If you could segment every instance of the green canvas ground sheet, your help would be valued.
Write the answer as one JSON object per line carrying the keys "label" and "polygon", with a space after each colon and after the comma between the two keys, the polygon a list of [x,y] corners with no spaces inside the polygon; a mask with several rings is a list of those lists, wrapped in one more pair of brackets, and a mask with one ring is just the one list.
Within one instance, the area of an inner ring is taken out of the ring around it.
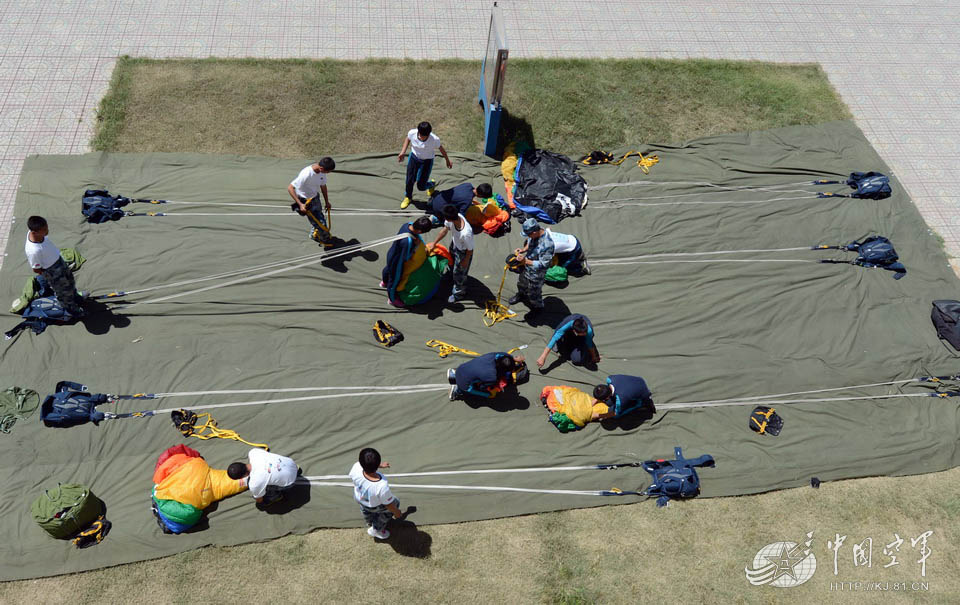
{"label": "green canvas ground sheet", "polygon": [[[700,470],[704,497],[748,494],[843,478],[921,473],[951,468],[959,462],[957,399],[905,398],[776,405],[786,424],[780,437],[761,436],[747,429],[751,405],[658,412],[652,420],[590,425],[576,433],[560,434],[537,400],[542,386],[567,383],[587,390],[611,373],[640,374],[650,383],[657,404],[772,394],[897,380],[960,370],[957,358],[939,342],[928,318],[932,299],[960,297],[960,287],[937,243],[897,180],[887,200],[816,199],[810,186],[731,190],[677,182],[766,187],[886,167],[852,122],[837,123],[712,137],[673,146],[648,146],[661,160],[646,176],[633,162],[582,169],[589,184],[640,183],[592,190],[584,216],[564,220],[556,230],[578,235],[591,259],[674,252],[761,249],[844,243],[873,233],[891,237],[909,273],[897,282],[888,271],[810,263],[670,263],[596,266],[592,276],[572,280],[566,289],[545,288],[548,314],[533,326],[517,318],[486,329],[481,320],[482,300],[496,294],[505,256],[522,242],[518,230],[500,239],[478,235],[468,303],[457,310],[444,304],[449,286],[430,304],[410,310],[393,309],[378,284],[386,247],[328,266],[319,265],[110,314],[96,305],[82,323],[21,336],[2,345],[2,382],[50,393],[59,379],[83,382],[94,392],[118,393],[444,383],[446,369],[466,360],[462,355],[441,359],[423,343],[431,337],[484,353],[528,343],[531,366],[551,334],[550,326],[572,311],[592,319],[603,359],[598,372],[562,365],[520,387],[518,397],[501,397],[490,405],[449,402],[445,391],[391,396],[364,396],[211,409],[220,425],[295,459],[307,475],[345,474],[365,445],[377,447],[396,472],[589,464],[669,457],[678,444],[689,457],[712,454],[717,468]],[[130,217],[100,225],[84,224],[79,213],[82,190],[102,187],[123,195],[187,201],[267,203],[271,208],[216,206],[135,206],[132,210],[201,213],[288,212],[287,184],[308,161],[183,154],[32,156],[25,164],[0,285],[7,301],[16,297],[30,273],[21,250],[28,215],[43,214],[59,247],[78,247],[89,260],[77,275],[80,288],[98,293],[173,282],[318,252],[305,219],[295,215]],[[113,420],[66,429],[44,428],[36,415],[0,437],[0,555],[3,580],[51,575],[158,557],[210,544],[232,545],[327,527],[363,526],[350,488],[313,488],[306,503],[283,515],[259,512],[246,492],[219,503],[200,532],[163,536],[149,511],[153,463],[165,448],[184,441],[167,416]],[[418,506],[410,521],[422,525],[633,502],[638,498],[394,489],[403,507]],[[106,503],[113,530],[101,545],[82,551],[47,537],[29,517],[29,501],[58,482],[87,483]],[[396,210],[403,193],[403,166],[388,154],[339,157],[328,186],[334,207]],[[587,490],[646,487],[647,473],[636,469],[396,479],[392,482]],[[441,187],[488,181],[502,192],[498,163],[475,154],[454,155],[454,170],[435,169]],[[333,214],[333,232],[363,242],[397,233],[401,217]],[[119,402],[103,409],[124,411],[281,398],[291,394],[250,394]],[[228,440],[186,440],[217,469],[244,457],[248,446]],[[370,327],[379,317],[402,331],[407,339],[389,350],[375,343]],[[717,257],[784,259],[853,258],[838,252],[799,251]],[[891,386],[827,392],[824,398],[896,393]],[[620,207],[605,200],[655,197],[631,201],[665,205]],[[778,198],[803,198],[756,204],[703,203]],[[658,515],[652,500],[635,506],[636,515]],[[509,273],[505,296],[514,294],[516,277]]]}

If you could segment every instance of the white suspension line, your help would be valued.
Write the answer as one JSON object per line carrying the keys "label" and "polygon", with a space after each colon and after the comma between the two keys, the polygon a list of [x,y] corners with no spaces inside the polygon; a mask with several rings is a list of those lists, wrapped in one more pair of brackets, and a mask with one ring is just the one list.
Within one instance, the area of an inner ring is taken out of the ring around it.
{"label": "white suspension line", "polygon": [[[743,201],[737,200],[705,201],[680,201],[656,203],[621,203],[621,200],[600,201],[596,202],[598,209],[607,209],[632,206],[641,207],[670,206],[668,205],[715,205],[719,204],[748,205],[762,204],[781,201],[826,199],[828,198],[818,198],[812,195],[807,196],[789,197],[783,197],[761,200],[747,200]],[[602,204],[610,204],[608,207]],[[626,201],[632,198],[625,198]]]}
{"label": "white suspension line", "polygon": [[152,410],[154,415],[169,413],[179,409],[190,410],[204,410],[234,407],[242,407],[317,400],[352,397],[359,397],[424,393],[441,391],[448,389],[450,385],[442,385],[438,386],[431,386],[415,387],[404,390],[378,391],[353,392],[310,396],[227,403],[181,407]]}
{"label": "white suspension line", "polygon": [[761,402],[767,404],[796,404],[822,402],[855,401],[886,399],[906,397],[930,397],[930,393],[911,393],[907,394],[900,393],[884,395],[851,397],[803,399],[792,399],[776,400],[768,399],[760,401],[754,400],[737,400],[709,403],[682,403],[660,404],[656,405],[657,410],[683,409],[688,408],[733,406],[746,405],[754,405]]}
{"label": "white suspension line", "polygon": [[784,187],[790,187],[802,185],[814,185],[813,181],[809,179],[804,181],[769,185],[724,185],[702,181],[652,181],[650,180],[619,183],[611,183],[587,187],[587,191],[593,191],[625,186],[654,186],[671,185],[700,186],[720,189],[728,191],[743,190],[755,190],[776,189]]}
{"label": "white suspension line", "polygon": [[[513,492],[564,495],[599,496],[611,496],[620,494],[607,490],[571,490],[549,489],[519,488],[515,487],[481,486],[439,485],[413,484],[391,484],[391,488],[422,489],[463,490],[474,491]],[[353,482],[311,482],[311,486],[322,487],[354,487]],[[637,495],[631,491],[622,495]]]}
{"label": "white suspension line", "polygon": [[155,399],[171,397],[230,394],[286,393],[295,392],[304,392],[338,390],[394,391],[415,388],[434,388],[438,387],[449,388],[449,384],[443,383],[431,383],[427,384],[391,386],[342,386],[308,387],[269,389],[243,389],[200,391],[192,391],[157,393],[152,394],[146,399]]}
{"label": "white suspension line", "polygon": [[117,307],[122,308],[143,304],[152,304],[180,298],[186,296],[258,279],[271,276],[317,264],[329,260],[404,238],[407,234],[399,234],[380,241],[370,242],[357,246],[353,249],[340,248],[331,253],[326,253],[319,257],[307,261],[261,273],[235,279],[225,282],[144,301],[138,301]]}

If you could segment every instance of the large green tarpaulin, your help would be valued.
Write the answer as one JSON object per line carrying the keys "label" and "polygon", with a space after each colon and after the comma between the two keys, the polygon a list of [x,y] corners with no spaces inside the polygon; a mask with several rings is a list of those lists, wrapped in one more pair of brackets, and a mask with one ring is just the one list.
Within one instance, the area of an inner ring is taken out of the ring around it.
{"label": "large green tarpaulin", "polygon": [[[372,395],[211,409],[219,424],[296,459],[307,475],[346,474],[362,446],[378,447],[395,472],[570,465],[669,457],[678,444],[688,457],[713,454],[717,468],[700,470],[704,497],[746,494],[841,478],[932,472],[957,465],[958,399],[902,398],[775,405],[786,422],[780,437],[762,436],[747,429],[752,405],[660,411],[652,421],[594,425],[563,435],[550,424],[537,396],[545,385],[570,384],[587,390],[613,372],[644,376],[658,404],[773,394],[889,381],[958,371],[957,357],[939,342],[929,321],[930,301],[960,295],[944,254],[896,179],[889,200],[816,199],[816,187],[780,185],[886,167],[853,123],[840,123],[711,137],[675,146],[650,146],[661,160],[646,176],[633,162],[582,169],[592,191],[583,217],[566,219],[555,229],[579,236],[591,260],[663,253],[785,248],[844,243],[874,233],[891,238],[909,273],[898,281],[887,271],[842,265],[769,262],[598,264],[590,277],[572,279],[565,289],[546,288],[548,315],[532,326],[519,317],[485,328],[480,308],[499,286],[505,256],[522,242],[517,230],[502,239],[479,235],[470,280],[472,302],[457,310],[446,305],[447,288],[432,303],[409,310],[390,308],[378,284],[386,246],[329,266],[318,265],[109,314],[95,305],[83,322],[6,342],[1,352],[4,383],[51,393],[58,380],[79,381],[95,392],[126,393],[445,383],[445,369],[466,360],[462,355],[441,359],[423,343],[431,337],[482,353],[527,344],[531,364],[565,313],[580,312],[592,319],[603,360],[597,373],[564,364],[520,387],[520,398],[499,397],[491,406],[448,401],[446,391],[384,396]],[[77,275],[79,288],[97,293],[168,283],[316,253],[306,220],[290,212],[285,187],[308,161],[190,154],[31,156],[24,165],[0,287],[12,301],[31,274],[21,253],[27,216],[41,213],[51,224],[50,238],[61,247],[78,247],[89,260]],[[154,462],[164,449],[184,440],[165,416],[105,421],[67,429],[44,428],[34,417],[0,437],[1,580],[51,575],[162,556],[209,544],[236,544],[329,527],[361,527],[362,519],[349,487],[312,488],[308,503],[283,515],[259,512],[246,492],[220,503],[201,532],[163,536],[149,510]],[[637,498],[396,488],[402,506],[417,504],[416,524],[440,523],[627,502]],[[30,500],[58,482],[87,483],[106,503],[113,530],[101,545],[82,551],[48,537],[28,516]],[[403,192],[403,165],[387,155],[337,157],[338,170],[328,178],[333,207],[395,210]],[[623,470],[396,478],[395,482],[580,490],[642,488],[649,482],[644,470]],[[131,207],[197,216],[133,217],[95,226],[82,222],[79,197],[89,187],[136,197],[270,205]],[[333,213],[333,234],[363,241],[394,235],[403,217]],[[465,181],[501,183],[498,164],[482,156],[455,155],[453,170],[436,170],[441,189]],[[185,397],[104,405],[105,411],[127,411],[313,395],[285,393]],[[188,441],[217,469],[244,457],[248,448],[236,441]],[[727,259],[850,259],[851,253],[802,251],[716,256]],[[375,343],[370,327],[379,317],[401,330],[406,340],[389,350]],[[819,398],[896,393],[892,386],[832,391]],[[217,283],[212,281],[131,297],[135,301]],[[658,515],[650,501],[636,506],[636,515]],[[509,273],[505,297],[515,292],[515,276]],[[760,203],[711,203],[796,198]],[[904,392],[927,392],[908,383]],[[277,216],[238,216],[255,211]]]}

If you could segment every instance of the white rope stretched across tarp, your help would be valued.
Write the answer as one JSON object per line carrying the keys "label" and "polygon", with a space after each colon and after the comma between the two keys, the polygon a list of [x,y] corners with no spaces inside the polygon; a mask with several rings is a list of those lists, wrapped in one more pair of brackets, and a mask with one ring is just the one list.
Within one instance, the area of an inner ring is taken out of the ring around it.
{"label": "white rope stretched across tarp", "polygon": [[[450,385],[446,383],[428,383],[424,384],[375,387],[305,387],[304,390],[336,389],[350,392],[248,401],[242,401],[213,404],[206,404],[130,412],[106,413],[108,418],[146,417],[166,414],[178,410],[204,410],[224,408],[272,405],[276,404],[356,397],[397,396],[395,395],[430,393],[449,390]],[[108,395],[112,403],[122,400],[153,399],[172,396],[184,396],[199,393],[203,395],[242,392],[288,392],[293,389],[252,389],[254,390],[192,392],[127,395]]]}
{"label": "white rope stretched across tarp", "polygon": [[174,285],[183,285],[238,275],[260,269],[278,267],[268,271],[235,279],[229,281],[143,301],[138,301],[121,305],[115,308],[125,308],[143,304],[157,303],[253,280],[275,275],[313,265],[378,246],[394,242],[407,236],[403,233],[389,237],[344,247],[331,251],[262,265],[195,279],[127,292],[119,292],[97,297],[99,298],[124,296],[141,292],[170,287]]}
{"label": "white rope stretched across tarp", "polygon": [[[391,488],[418,489],[458,490],[475,491],[506,492],[535,493],[557,495],[602,496],[625,496],[629,495],[644,496],[645,494],[633,491],[622,491],[617,489],[605,490],[572,490],[524,488],[500,486],[474,486],[452,485],[408,484],[391,484]],[[311,482],[311,487],[355,487],[352,482]]]}
{"label": "white rope stretched across tarp", "polygon": [[815,183],[809,179],[803,181],[768,185],[725,185],[703,181],[653,181],[651,180],[611,183],[586,187],[588,191],[596,191],[626,186],[670,186],[674,185],[687,186],[696,186],[714,188],[722,191],[759,190],[757,191],[772,190],[776,190],[786,187],[793,187],[803,185],[814,185]]}

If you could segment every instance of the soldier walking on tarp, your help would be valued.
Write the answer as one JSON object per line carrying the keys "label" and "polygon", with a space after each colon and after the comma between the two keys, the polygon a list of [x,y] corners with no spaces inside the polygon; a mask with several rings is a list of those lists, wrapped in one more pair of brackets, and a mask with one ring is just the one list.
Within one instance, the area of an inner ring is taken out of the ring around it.
{"label": "soldier walking on tarp", "polygon": [[523,247],[514,250],[518,261],[524,265],[520,274],[517,285],[518,292],[507,303],[511,305],[524,301],[530,309],[533,314],[543,310],[542,288],[545,280],[546,272],[550,265],[554,256],[555,246],[553,240],[534,218],[528,218],[522,225],[523,232],[527,237]]}
{"label": "soldier walking on tarp", "polygon": [[49,232],[47,221],[39,216],[29,216],[27,223],[29,232],[25,244],[25,253],[32,270],[42,278],[52,290],[65,311],[74,317],[79,318],[84,317],[84,312],[81,307],[82,295],[77,292],[74,277],[70,269],[62,258],[60,250],[47,236]]}
{"label": "soldier walking on tarp", "polygon": [[[329,212],[332,207],[328,199],[327,180],[327,174],[335,170],[335,161],[330,157],[323,157],[321,160],[301,170],[297,177],[289,184],[287,190],[294,202],[292,209],[307,217],[313,228],[310,238],[319,243],[326,249],[330,249],[335,245],[323,212]],[[319,199],[321,193],[323,197],[323,206],[321,206]]]}

